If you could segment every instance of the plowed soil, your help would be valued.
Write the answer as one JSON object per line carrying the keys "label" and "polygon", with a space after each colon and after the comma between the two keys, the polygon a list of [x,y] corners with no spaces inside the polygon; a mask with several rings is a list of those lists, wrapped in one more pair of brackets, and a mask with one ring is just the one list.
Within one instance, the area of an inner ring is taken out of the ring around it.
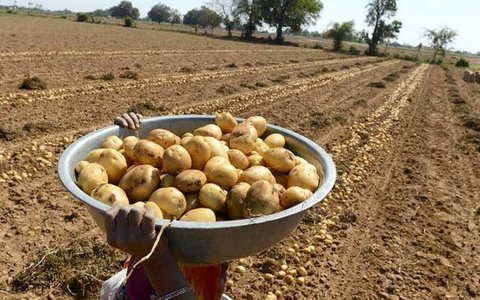
{"label": "plowed soil", "polygon": [[[480,85],[464,83],[458,70],[394,60],[348,56],[316,50],[237,43],[185,34],[87,24],[40,18],[2,17],[0,23],[0,122],[0,247],[3,251],[0,255],[0,299],[56,299],[89,299],[97,297],[102,282],[120,269],[126,254],[111,249],[83,206],[64,191],[55,173],[58,157],[67,146],[85,133],[110,124],[114,116],[132,109],[148,116],[193,113],[211,114],[222,109],[242,117],[262,115],[271,123],[291,129],[312,139],[331,154],[339,170],[336,187],[326,200],[309,211],[299,227],[285,240],[263,253],[231,263],[227,293],[235,299],[275,299],[272,294],[281,299],[480,299]],[[28,75],[41,77],[47,84],[47,90],[29,92],[17,89],[23,78]],[[119,78],[125,71],[137,72],[138,80]],[[97,79],[108,72],[115,75],[112,81]],[[236,273],[238,264],[246,267],[246,273]],[[290,277],[282,277],[282,267]]]}

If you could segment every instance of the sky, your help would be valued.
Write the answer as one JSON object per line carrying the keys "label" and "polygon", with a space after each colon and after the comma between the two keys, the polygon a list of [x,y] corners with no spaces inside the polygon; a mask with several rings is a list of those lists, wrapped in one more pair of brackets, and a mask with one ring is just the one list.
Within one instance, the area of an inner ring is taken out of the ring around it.
{"label": "sky", "polygon": [[[397,41],[402,44],[407,43],[413,45],[417,45],[421,42],[425,44],[428,42],[421,36],[425,28],[439,28],[445,26],[449,27],[457,31],[458,35],[451,47],[457,50],[464,50],[476,53],[480,51],[480,38],[475,22],[480,12],[480,0],[397,0],[398,11],[395,19],[402,21],[403,26]],[[320,17],[315,24],[308,27],[309,30],[323,31],[334,22],[354,20],[356,30],[364,29],[365,9],[368,0],[322,0],[324,7]],[[44,8],[55,10],[69,9],[75,11],[92,11],[99,8],[104,9],[118,4],[121,0],[17,0],[17,6],[27,6],[28,2],[43,5]],[[179,10],[183,15],[189,10],[204,5],[212,0],[162,0],[161,2]],[[159,0],[131,0],[134,6],[139,8],[142,16],[146,16],[151,7],[159,2]],[[0,0],[0,5],[9,5],[16,0]]]}

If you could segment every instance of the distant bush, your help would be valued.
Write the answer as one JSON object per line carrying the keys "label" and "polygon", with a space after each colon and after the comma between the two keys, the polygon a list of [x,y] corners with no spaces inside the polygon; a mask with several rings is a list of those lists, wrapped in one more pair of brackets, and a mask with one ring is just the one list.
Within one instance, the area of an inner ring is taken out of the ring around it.
{"label": "distant bush", "polygon": [[409,61],[417,61],[417,58],[415,56],[407,55],[403,55],[405,56],[401,57],[401,59]]}
{"label": "distant bush", "polygon": [[22,83],[19,87],[20,89],[33,90],[41,90],[46,89],[47,86],[45,82],[36,76],[32,77],[29,76],[28,78],[24,79]]}
{"label": "distant bush", "polygon": [[124,27],[132,28],[136,28],[136,23],[134,19],[130,17],[126,17],[124,21]]}
{"label": "distant bush", "polygon": [[324,46],[320,45],[317,41],[313,47],[313,49],[323,49],[323,47]]}
{"label": "distant bush", "polygon": [[89,15],[86,13],[77,13],[77,17],[76,21],[79,22],[88,22],[89,18]]}
{"label": "distant bush", "polygon": [[393,54],[393,58],[398,59],[400,59],[401,58],[399,54],[398,53],[394,53],[396,54]]}
{"label": "distant bush", "polygon": [[67,19],[67,16],[63,15],[62,14],[60,18],[63,19]]}
{"label": "distant bush", "polygon": [[112,72],[105,74],[101,76],[101,79],[106,81],[110,81],[115,79],[115,77]]}
{"label": "distant bush", "polygon": [[11,14],[16,14],[17,12],[13,10],[7,10],[6,13]]}
{"label": "distant bush", "polygon": [[137,73],[133,71],[128,70],[118,76],[121,78],[128,79],[138,80],[139,78],[139,77],[138,73]]}
{"label": "distant bush", "polygon": [[469,61],[463,58],[460,58],[460,59],[456,61],[455,65],[456,67],[460,67],[464,68],[469,67]]}
{"label": "distant bush", "polygon": [[348,53],[355,55],[359,55],[360,54],[360,50],[359,50],[353,46],[350,46],[349,51],[348,49]]}

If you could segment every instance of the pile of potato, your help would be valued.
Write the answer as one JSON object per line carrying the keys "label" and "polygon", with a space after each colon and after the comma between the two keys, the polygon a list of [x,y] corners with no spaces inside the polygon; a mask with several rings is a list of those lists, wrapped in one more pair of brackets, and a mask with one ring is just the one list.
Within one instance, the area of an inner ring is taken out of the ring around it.
{"label": "pile of potato", "polygon": [[134,136],[128,136],[122,140],[116,136],[106,138],[100,149],[93,150],[76,167],[77,183],[83,191],[98,200],[109,205],[138,205],[155,211],[157,218],[176,219],[183,221],[200,221],[205,222],[249,218],[275,213],[298,204],[308,199],[317,188],[321,179],[314,166],[285,148],[285,137],[275,132],[261,140],[267,126],[266,120],[259,116],[249,118],[239,124],[230,113],[217,113],[215,119],[215,124],[209,124],[196,129],[193,133],[187,132],[181,138],[168,130],[162,129],[152,130],[145,139],[139,139]]}

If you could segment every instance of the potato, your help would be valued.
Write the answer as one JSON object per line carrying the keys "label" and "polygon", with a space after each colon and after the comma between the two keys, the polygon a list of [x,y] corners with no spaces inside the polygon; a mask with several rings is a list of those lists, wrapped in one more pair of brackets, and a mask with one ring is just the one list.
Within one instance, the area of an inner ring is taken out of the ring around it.
{"label": "potato", "polygon": [[182,192],[172,186],[167,188],[161,188],[152,193],[148,199],[148,201],[155,202],[162,211],[166,219],[178,218],[185,212],[186,208],[186,200]]}
{"label": "potato", "polygon": [[280,147],[284,147],[286,142],[284,136],[278,133],[273,133],[266,137],[264,141],[266,145],[270,148]]}
{"label": "potato", "polygon": [[233,131],[233,130],[238,124],[236,120],[231,114],[227,112],[228,113],[216,113],[215,116],[215,122],[221,129],[223,133],[229,133]]}
{"label": "potato", "polygon": [[206,164],[211,157],[210,145],[208,143],[203,137],[195,136],[190,138],[190,139],[184,146],[190,155],[192,162],[192,168],[194,169],[203,170]]}
{"label": "potato", "polygon": [[133,202],[146,200],[157,188],[160,180],[159,177],[160,174],[157,168],[149,165],[138,165],[128,171],[125,175],[120,181],[118,185],[121,188],[125,191],[129,199]]}
{"label": "potato", "polygon": [[215,167],[208,173],[207,177],[209,182],[215,183],[225,189],[229,189],[230,188],[237,183],[238,179],[238,174],[236,169],[233,165],[229,164],[220,164]]}
{"label": "potato", "polygon": [[312,193],[316,190],[319,184],[320,179],[318,174],[314,166],[309,164],[302,164],[294,167],[289,173],[287,183],[287,188],[295,186],[310,190]]}
{"label": "potato", "polygon": [[260,180],[252,184],[247,193],[246,197],[244,201],[244,208],[243,212],[244,218],[248,218],[255,217],[272,214],[281,211],[279,196],[273,184],[269,182],[264,180]]}
{"label": "potato", "polygon": [[126,154],[124,149],[121,149],[117,151],[121,154],[122,154],[122,155],[125,159],[127,164],[127,168],[135,163],[134,161],[130,160],[130,159]]}
{"label": "potato", "polygon": [[196,192],[200,191],[201,187],[207,183],[207,178],[203,172],[199,170],[185,170],[180,173],[175,177],[174,184],[176,188],[185,193],[189,193]]}
{"label": "potato", "polygon": [[312,196],[312,192],[310,190],[306,189],[297,186],[293,186],[289,188],[283,193],[283,194],[280,199],[280,203],[282,207],[287,208],[289,208],[302,202]]}
{"label": "potato", "polygon": [[212,137],[204,137],[205,143],[206,141],[209,146],[210,150],[210,158],[214,157],[215,156],[222,156],[226,158],[228,158],[228,155],[224,146],[220,141]]}
{"label": "potato", "polygon": [[305,164],[307,164],[308,166],[309,162],[302,158],[303,157],[295,156],[296,165]]}
{"label": "potato", "polygon": [[150,210],[154,212],[156,220],[157,219],[163,219],[163,213],[157,204],[153,202],[149,201],[147,201],[144,206],[144,207],[146,210]]}
{"label": "potato", "polygon": [[101,153],[96,162],[97,163],[103,166],[107,173],[108,177],[110,183],[117,183],[124,176],[127,171],[127,163],[125,158],[119,151],[112,149],[103,149],[105,150]]}
{"label": "potato", "polygon": [[108,176],[106,171],[104,167],[99,164],[95,163],[89,163],[88,165],[84,166],[80,173],[78,177],[77,182],[81,189],[86,193],[90,195],[93,189],[99,185],[108,183]]}
{"label": "potato", "polygon": [[265,180],[271,183],[272,184],[276,183],[275,179],[271,172],[268,168],[261,166],[254,166],[245,170],[241,175],[239,181],[244,182],[248,182],[246,183],[252,184],[257,181],[261,180]]}
{"label": "potato", "polygon": [[244,153],[239,150],[235,149],[231,149],[227,151],[228,157],[232,165],[239,169],[244,170],[249,167],[249,161],[247,157]]}
{"label": "potato", "polygon": [[258,153],[259,155],[264,156],[265,154],[269,149],[269,148],[265,142],[262,139],[258,138],[257,138],[255,144],[254,151]]}
{"label": "potato", "polygon": [[181,142],[180,140],[180,145],[183,146],[185,146],[192,137],[188,136],[186,137],[182,137]]}
{"label": "potato", "polygon": [[163,170],[167,173],[176,174],[191,168],[192,164],[191,158],[189,153],[186,149],[179,145],[173,145],[166,149],[163,156]]}
{"label": "potato", "polygon": [[134,148],[137,143],[139,140],[137,137],[133,136],[128,136],[123,139],[123,148],[125,151],[126,156],[132,161],[137,161],[137,159],[134,152]]}
{"label": "potato", "polygon": [[277,147],[278,148],[272,148],[265,152],[264,158],[268,166],[280,172],[289,172],[296,164],[295,157],[293,153],[285,148],[281,148]]}
{"label": "potato", "polygon": [[223,134],[221,140],[222,141],[226,142],[228,145],[230,140],[231,134],[232,133],[225,133],[227,134]]}
{"label": "potato", "polygon": [[226,200],[227,212],[230,219],[234,220],[243,218],[243,213],[244,201],[250,187],[249,183],[241,182],[232,187],[232,189],[228,192]]}
{"label": "potato", "polygon": [[209,136],[219,140],[222,138],[222,131],[219,126],[213,124],[210,124],[203,126],[196,129],[193,134],[195,135],[193,136],[205,136],[203,137]]}
{"label": "potato", "polygon": [[252,122],[257,132],[257,136],[259,137],[262,136],[265,131],[266,131],[267,124],[266,119],[260,116],[254,116],[247,119],[246,118],[246,122]]}
{"label": "potato", "polygon": [[132,206],[141,207],[145,207],[146,203],[142,201],[138,201],[133,204],[132,205]]}
{"label": "potato", "polygon": [[175,180],[175,176],[171,174],[163,174],[161,175],[160,176],[160,182],[159,187],[163,188],[170,187],[175,187],[174,180]]}
{"label": "potato", "polygon": [[257,132],[252,122],[244,122],[234,128],[231,134],[230,140],[229,142],[230,148],[237,149],[241,151],[245,154],[249,154],[255,147],[255,143],[257,139]]}
{"label": "potato", "polygon": [[123,189],[115,185],[111,184],[100,184],[91,191],[90,196],[99,201],[108,205],[129,205],[129,201],[127,196]]}
{"label": "potato", "polygon": [[248,156],[249,166],[265,166],[267,165],[265,160],[262,156],[258,154],[256,154]]}
{"label": "potato", "polygon": [[180,139],[178,136],[171,132],[167,130],[163,129],[153,129],[148,135],[147,139],[154,142],[159,145],[163,147],[165,149],[173,145],[177,145],[180,144]]}
{"label": "potato", "polygon": [[81,161],[77,163],[75,167],[75,174],[78,176],[83,168],[90,163],[86,161]]}
{"label": "potato", "polygon": [[229,160],[226,158],[222,156],[217,156],[213,157],[206,163],[203,171],[207,177],[208,178],[215,167],[222,164],[230,164]]}
{"label": "potato", "polygon": [[122,140],[118,137],[113,135],[108,137],[103,141],[103,142],[101,146],[103,148],[105,148],[117,150],[121,149],[121,148],[123,144]]}
{"label": "potato", "polygon": [[240,177],[243,172],[243,170],[241,169],[236,169],[238,177],[239,179]]}
{"label": "potato", "polygon": [[185,213],[180,219],[180,221],[184,221],[203,222],[215,222],[216,218],[215,214],[212,209],[206,208],[196,208]]}
{"label": "potato", "polygon": [[138,141],[134,148],[134,154],[137,161],[141,164],[145,164],[151,165],[158,168],[162,167],[163,160],[164,150],[160,145],[149,140],[142,139]]}
{"label": "potato", "polygon": [[191,132],[187,132],[183,134],[182,137],[182,138],[189,137],[193,137],[194,136]]}
{"label": "potato", "polygon": [[274,172],[273,175],[277,183],[280,184],[285,187],[287,186],[288,176],[288,175],[284,173],[280,173]]}
{"label": "potato", "polygon": [[224,211],[225,207],[226,198],[227,192],[219,186],[213,183],[206,183],[201,189],[199,193],[199,201],[202,206],[212,209],[214,212],[218,213]]}
{"label": "potato", "polygon": [[284,194],[286,190],[284,186],[280,184],[276,183],[277,184],[274,184],[275,189],[279,195],[279,196],[281,200],[282,195]]}
{"label": "potato", "polygon": [[86,155],[85,161],[92,163],[97,161],[100,155],[105,149],[101,148],[102,149],[97,149],[93,150]]}
{"label": "potato", "polygon": [[186,211],[187,211],[201,207],[200,206],[200,204],[198,198],[199,193],[186,193],[185,196],[187,204]]}

